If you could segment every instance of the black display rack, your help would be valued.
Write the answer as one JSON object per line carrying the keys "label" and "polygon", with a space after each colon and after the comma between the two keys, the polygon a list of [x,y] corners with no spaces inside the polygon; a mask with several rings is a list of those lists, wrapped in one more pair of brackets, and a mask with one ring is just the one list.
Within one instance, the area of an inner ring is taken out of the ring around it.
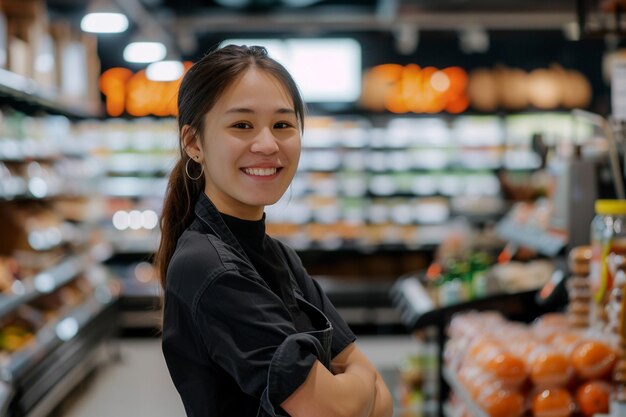
{"label": "black display rack", "polygon": [[499,293],[480,298],[441,307],[437,307],[422,284],[422,277],[418,274],[400,277],[391,289],[390,294],[393,306],[399,311],[402,323],[412,331],[420,330],[431,327],[436,329],[438,352],[438,376],[440,391],[440,398],[438,410],[438,415],[442,417],[446,415],[446,409],[444,401],[448,396],[451,386],[445,376],[445,370],[443,366],[443,352],[447,336],[446,331],[449,323],[455,314],[462,312],[494,310],[499,312],[508,319],[529,322],[541,315],[554,310],[555,303],[540,303],[539,290],[535,289],[511,293]]}

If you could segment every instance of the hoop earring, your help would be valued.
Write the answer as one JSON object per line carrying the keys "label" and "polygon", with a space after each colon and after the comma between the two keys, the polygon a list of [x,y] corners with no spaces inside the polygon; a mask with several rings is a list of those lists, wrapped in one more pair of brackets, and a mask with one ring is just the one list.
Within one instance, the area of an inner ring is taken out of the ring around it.
{"label": "hoop earring", "polygon": [[198,164],[201,166],[201,170],[200,174],[196,177],[195,178],[190,175],[188,167],[189,167],[189,162],[193,159],[189,158],[191,159],[188,159],[185,165],[185,172],[188,178],[193,181],[197,180],[202,177],[202,176],[204,172],[204,168],[202,164]]}

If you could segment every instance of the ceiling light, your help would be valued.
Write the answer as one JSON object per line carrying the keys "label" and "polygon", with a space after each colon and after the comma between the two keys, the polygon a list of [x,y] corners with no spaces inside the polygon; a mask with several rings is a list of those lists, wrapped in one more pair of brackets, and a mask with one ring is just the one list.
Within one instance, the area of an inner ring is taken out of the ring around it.
{"label": "ceiling light", "polygon": [[132,42],[126,46],[123,52],[123,57],[127,62],[140,63],[150,63],[162,60],[166,57],[166,48],[161,42]]}
{"label": "ceiling light", "polygon": [[84,32],[99,33],[120,33],[125,31],[128,27],[128,19],[124,14],[118,13],[90,13],[85,15],[81,21],[81,28]]}
{"label": "ceiling light", "polygon": [[163,61],[155,62],[149,65],[146,70],[146,75],[149,80],[156,81],[174,81],[178,79],[183,75],[184,69],[182,62],[173,60],[165,60]]}

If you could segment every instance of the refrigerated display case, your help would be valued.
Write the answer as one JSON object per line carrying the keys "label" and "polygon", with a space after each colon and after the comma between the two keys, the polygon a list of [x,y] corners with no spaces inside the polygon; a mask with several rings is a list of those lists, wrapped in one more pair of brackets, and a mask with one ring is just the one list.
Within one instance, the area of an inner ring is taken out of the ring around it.
{"label": "refrigerated display case", "polygon": [[118,291],[115,281],[101,265],[110,255],[111,250],[99,231],[100,204],[93,185],[100,173],[89,154],[89,144],[78,140],[73,133],[73,120],[97,114],[63,105],[45,89],[39,89],[34,81],[0,69],[0,99],[4,106],[1,113],[0,144],[0,220],[4,226],[0,241],[0,409],[3,416],[46,416],[91,370],[116,356],[114,337],[117,333],[117,305]]}

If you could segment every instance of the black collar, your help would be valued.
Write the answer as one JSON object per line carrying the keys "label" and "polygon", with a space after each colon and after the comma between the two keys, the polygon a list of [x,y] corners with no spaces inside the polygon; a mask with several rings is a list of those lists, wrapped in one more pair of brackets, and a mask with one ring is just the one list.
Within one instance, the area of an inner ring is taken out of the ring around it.
{"label": "black collar", "polygon": [[231,230],[227,226],[216,207],[205,193],[201,192],[198,197],[195,207],[195,211],[196,217],[202,227],[204,232],[214,234],[227,244],[232,247],[251,265],[252,264],[249,258]]}
{"label": "black collar", "polygon": [[[213,234],[235,249],[249,264],[253,269],[254,266],[235,236],[227,226],[216,207],[205,193],[201,192],[196,203],[195,208],[196,219],[192,224],[192,228],[196,228],[205,233]],[[286,263],[288,272],[294,289],[296,298],[304,301],[309,304],[305,299],[298,285],[292,270],[292,266],[287,257],[277,245],[276,249],[282,258]]]}

